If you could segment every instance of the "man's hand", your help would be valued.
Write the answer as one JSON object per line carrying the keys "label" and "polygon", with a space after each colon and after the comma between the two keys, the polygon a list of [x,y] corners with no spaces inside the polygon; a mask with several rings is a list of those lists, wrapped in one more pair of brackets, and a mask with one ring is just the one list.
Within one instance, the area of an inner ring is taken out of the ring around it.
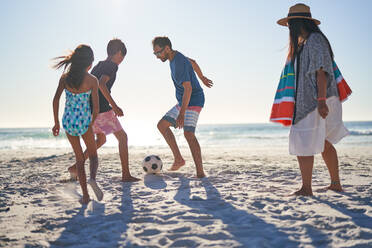
{"label": "man's hand", "polygon": [[206,77],[204,75],[201,79],[204,85],[208,87],[209,88],[210,88],[214,85],[213,84],[212,80],[211,80]]}
{"label": "man's hand", "polygon": [[54,136],[58,136],[60,131],[60,124],[58,123],[56,123],[52,129],[53,134]]}
{"label": "man's hand", "polygon": [[180,128],[180,129],[184,127],[184,117],[185,119],[184,113],[179,113],[179,114],[176,121],[176,128]]}
{"label": "man's hand", "polygon": [[119,107],[117,105],[113,105],[115,106],[112,106],[113,110],[115,114],[115,115],[120,117],[124,115],[123,110]]}
{"label": "man's hand", "polygon": [[324,119],[327,117],[329,110],[327,105],[325,101],[326,100],[322,100],[318,101],[318,111],[321,117]]}

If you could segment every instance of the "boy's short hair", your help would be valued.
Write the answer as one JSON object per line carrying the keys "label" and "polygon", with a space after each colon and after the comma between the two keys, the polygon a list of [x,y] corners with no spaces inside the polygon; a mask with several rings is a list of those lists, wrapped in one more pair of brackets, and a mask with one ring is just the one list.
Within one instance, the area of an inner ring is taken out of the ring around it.
{"label": "boy's short hair", "polygon": [[152,42],[154,48],[155,45],[157,45],[162,48],[163,48],[168,45],[170,49],[172,49],[172,45],[171,42],[168,37],[164,36],[163,37],[159,36],[157,37],[155,37]]}
{"label": "boy's short hair", "polygon": [[108,56],[111,56],[115,54],[119,51],[121,51],[122,55],[125,56],[127,52],[127,50],[125,44],[119,39],[115,38],[115,39],[110,40],[107,46],[107,52]]}

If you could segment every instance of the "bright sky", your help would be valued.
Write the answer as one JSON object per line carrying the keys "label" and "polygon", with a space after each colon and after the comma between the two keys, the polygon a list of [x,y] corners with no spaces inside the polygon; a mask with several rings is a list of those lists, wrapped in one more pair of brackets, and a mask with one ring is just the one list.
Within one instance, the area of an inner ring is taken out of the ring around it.
{"label": "bright sky", "polygon": [[[176,102],[168,61],[163,63],[153,55],[151,41],[154,36],[165,35],[169,37],[175,49],[197,61],[205,75],[214,81],[215,86],[211,89],[204,87],[207,102],[199,118],[200,123],[229,123],[268,122],[271,108],[280,73],[284,63],[288,45],[288,29],[276,24],[277,20],[287,15],[289,7],[298,2],[281,0],[249,1],[242,0],[222,1],[213,0],[205,1],[194,0],[184,1],[166,0],[149,1],[99,0],[80,1],[70,0],[58,1],[26,0],[22,1],[2,0],[0,20],[2,33],[1,40],[0,127],[53,127],[52,100],[62,71],[51,70],[51,58],[62,55],[82,43],[88,44],[94,49],[95,63],[106,58],[106,43],[116,36],[124,41],[128,49],[128,54],[119,68],[112,95],[125,114],[120,122],[135,125],[154,125]],[[371,20],[372,1],[366,0],[350,1],[346,0],[330,1],[302,1],[310,6],[313,16],[322,22],[320,27],[329,39],[335,54],[335,59],[345,78],[354,92],[351,98],[344,105],[344,120],[372,120],[371,96],[372,88],[370,76],[372,67],[371,57],[372,53]],[[64,99],[61,100],[60,117],[63,113]]]}

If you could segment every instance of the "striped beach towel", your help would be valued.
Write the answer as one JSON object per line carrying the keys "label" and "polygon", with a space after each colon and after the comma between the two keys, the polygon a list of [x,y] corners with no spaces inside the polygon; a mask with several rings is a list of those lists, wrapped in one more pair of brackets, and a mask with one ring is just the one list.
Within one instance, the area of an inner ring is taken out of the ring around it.
{"label": "striped beach towel", "polygon": [[[289,60],[286,64],[282,72],[280,77],[279,84],[275,97],[271,112],[270,121],[280,123],[286,126],[290,126],[292,123],[294,111],[295,99],[295,76],[294,69]],[[333,68],[338,90],[340,101],[344,102],[352,92],[350,88],[344,79],[339,69],[333,60]]]}

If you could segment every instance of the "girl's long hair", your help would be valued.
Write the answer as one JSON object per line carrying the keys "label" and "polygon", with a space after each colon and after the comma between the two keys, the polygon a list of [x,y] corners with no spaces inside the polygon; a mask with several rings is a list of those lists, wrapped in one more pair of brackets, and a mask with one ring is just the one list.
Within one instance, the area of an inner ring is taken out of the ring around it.
{"label": "girl's long hair", "polygon": [[60,61],[52,67],[59,70],[62,66],[65,72],[67,68],[67,72],[65,75],[65,81],[67,85],[71,88],[75,89],[79,89],[84,78],[87,69],[92,63],[94,59],[94,55],[92,49],[87,45],[79,45],[70,55],[57,57],[53,59],[60,60]]}
{"label": "girl's long hair", "polygon": [[297,19],[290,19],[288,22],[289,29],[290,33],[290,37],[289,48],[288,59],[289,57],[293,66],[294,62],[297,57],[300,53],[301,48],[299,47],[298,40],[301,34],[302,30],[306,31],[309,35],[312,33],[319,33],[324,37],[328,44],[331,57],[333,59],[334,55],[330,44],[327,38],[323,33],[315,22],[311,20],[307,19],[299,18],[295,18]]}

